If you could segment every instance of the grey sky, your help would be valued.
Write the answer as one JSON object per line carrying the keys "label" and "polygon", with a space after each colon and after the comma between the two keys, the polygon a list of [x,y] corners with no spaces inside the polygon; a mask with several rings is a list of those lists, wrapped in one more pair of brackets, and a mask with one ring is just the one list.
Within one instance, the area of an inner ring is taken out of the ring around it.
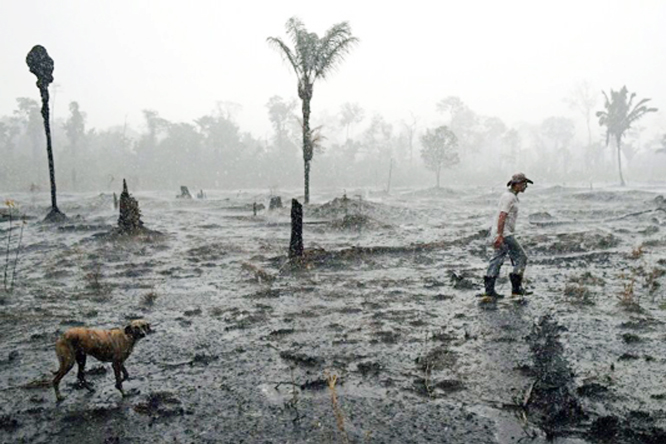
{"label": "grey sky", "polygon": [[[267,36],[285,37],[284,24],[291,16],[299,16],[310,30],[321,35],[333,24],[347,19],[360,43],[331,78],[315,85],[313,111],[336,113],[344,102],[358,102],[369,115],[376,111],[392,122],[417,116],[425,126],[436,121],[435,104],[446,96],[457,95],[479,114],[499,116],[509,125],[522,121],[537,123],[549,116],[577,116],[562,102],[578,83],[586,79],[595,90],[619,89],[624,84],[641,98],[650,97],[654,106],[666,111],[666,37],[663,30],[666,2],[641,0],[623,1],[413,1],[406,2],[354,1],[318,2],[297,0],[224,2],[218,0],[162,1],[132,0],[98,1],[85,0],[3,0],[0,21],[0,116],[12,114],[17,97],[39,98],[34,76],[28,70],[24,58],[34,44],[44,45],[55,62],[55,116],[65,117],[68,103],[77,100],[88,117],[88,127],[106,128],[126,122],[139,128],[143,109],[154,109],[169,121],[188,122],[211,112],[219,101],[236,102],[244,106],[236,117],[242,129],[262,138],[271,132],[265,105],[272,95],[296,98],[296,78],[277,52],[266,43]],[[666,133],[666,120],[661,112],[646,117],[641,123]]]}

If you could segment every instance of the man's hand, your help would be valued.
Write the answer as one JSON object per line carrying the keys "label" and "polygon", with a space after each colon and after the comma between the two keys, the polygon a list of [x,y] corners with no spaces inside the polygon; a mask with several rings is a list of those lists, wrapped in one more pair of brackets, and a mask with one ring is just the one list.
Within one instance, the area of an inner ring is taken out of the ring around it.
{"label": "man's hand", "polygon": [[498,235],[493,244],[494,248],[496,249],[500,249],[502,246],[504,242],[504,238],[502,235]]}

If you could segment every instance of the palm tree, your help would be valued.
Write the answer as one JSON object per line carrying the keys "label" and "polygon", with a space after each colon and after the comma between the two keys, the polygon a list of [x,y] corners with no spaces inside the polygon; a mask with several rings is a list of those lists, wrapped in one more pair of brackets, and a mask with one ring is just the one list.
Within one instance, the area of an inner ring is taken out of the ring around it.
{"label": "palm tree", "polygon": [[646,103],[652,99],[643,99],[634,105],[635,92],[628,97],[628,89],[624,85],[620,91],[610,90],[610,97],[603,91],[605,101],[604,106],[605,110],[596,112],[596,115],[599,119],[599,126],[606,126],[606,147],[609,143],[610,137],[614,136],[616,142],[618,166],[621,184],[621,186],[626,186],[622,175],[621,156],[621,141],[626,131],[630,128],[632,123],[639,119],[649,112],[656,112],[658,108],[647,108]]}
{"label": "palm tree", "polygon": [[351,29],[348,22],[342,22],[332,26],[320,39],[316,33],[308,32],[303,23],[297,17],[293,17],[286,22],[286,31],[293,44],[293,50],[281,39],[277,37],[268,37],[267,42],[278,50],[293,69],[298,79],[298,95],[302,102],[302,126],[303,138],[304,182],[305,192],[304,203],[309,203],[309,181],[310,163],[312,159],[314,148],[312,131],[310,127],[310,105],[313,94],[313,83],[319,78],[325,79],[341,62],[359,40],[351,34]]}

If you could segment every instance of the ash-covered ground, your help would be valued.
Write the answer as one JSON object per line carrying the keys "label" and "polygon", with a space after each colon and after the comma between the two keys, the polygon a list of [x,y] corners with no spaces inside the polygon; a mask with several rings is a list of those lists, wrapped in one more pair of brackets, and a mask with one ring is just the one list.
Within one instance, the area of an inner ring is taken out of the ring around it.
{"label": "ash-covered ground", "polygon": [[[70,221],[58,226],[41,224],[49,208],[49,195],[13,194],[0,197],[14,199],[28,218],[24,226],[4,218],[0,224],[0,263],[14,281],[12,292],[0,288],[0,442],[13,443],[514,443],[666,443],[666,297],[666,186],[583,188],[533,186],[520,196],[519,237],[528,253],[527,286],[535,292],[526,304],[478,305],[488,252],[486,235],[502,188],[397,190],[388,195],[354,191],[315,194],[304,208],[306,260],[298,266],[289,265],[290,201],[298,191],[281,193],[284,209],[253,211],[253,202],[268,205],[270,195],[257,191],[207,192],[207,199],[176,199],[176,192],[135,192],[145,226],[163,235],[128,238],[107,237],[119,217],[110,194],[60,194],[59,205]],[[88,359],[87,372],[95,392],[76,386],[76,367],[62,380],[61,391],[67,398],[57,405],[50,381],[57,365],[53,343],[69,326],[120,327],[136,317],[149,320],[157,332],[140,341],[126,363],[131,379],[125,382],[126,398],[115,389],[112,365]],[[498,290],[510,293],[506,263]],[[21,235],[21,251],[14,250]]]}

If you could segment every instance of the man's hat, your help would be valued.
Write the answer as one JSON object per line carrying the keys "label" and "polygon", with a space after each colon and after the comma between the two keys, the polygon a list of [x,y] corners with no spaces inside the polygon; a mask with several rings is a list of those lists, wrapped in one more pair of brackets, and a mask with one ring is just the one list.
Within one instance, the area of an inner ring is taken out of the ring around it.
{"label": "man's hat", "polygon": [[512,176],[511,180],[507,183],[507,186],[510,186],[514,184],[517,184],[525,182],[532,184],[533,184],[533,181],[527,178],[524,173],[517,173]]}

